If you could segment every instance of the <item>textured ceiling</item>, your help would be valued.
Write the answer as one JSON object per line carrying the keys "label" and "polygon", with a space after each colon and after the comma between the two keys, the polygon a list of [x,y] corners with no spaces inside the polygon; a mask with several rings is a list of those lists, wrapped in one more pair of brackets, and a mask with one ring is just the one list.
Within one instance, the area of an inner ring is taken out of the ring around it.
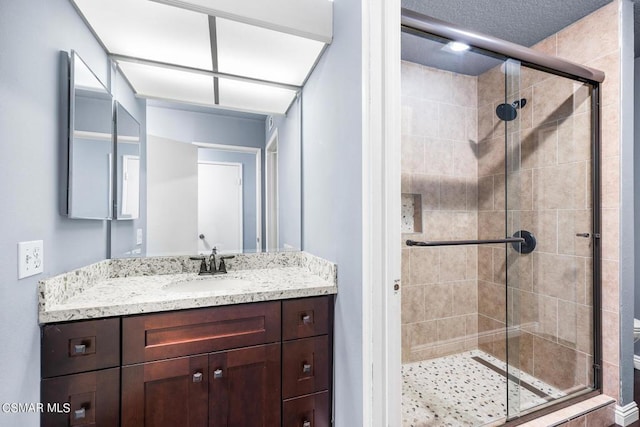
{"label": "textured ceiling", "polygon": [[[402,0],[402,7],[451,23],[472,31],[489,35],[524,46],[531,46],[564,28],[610,2],[610,0],[429,0]],[[439,52],[441,44],[402,33],[402,59],[463,74],[478,75],[495,65],[495,59],[476,55],[465,54],[464,56]],[[636,12],[636,28],[640,28],[640,17]]]}
{"label": "textured ceiling", "polygon": [[531,46],[610,2],[610,0],[456,0],[402,0],[402,6],[420,13],[458,25],[470,30],[483,33],[525,46]]}

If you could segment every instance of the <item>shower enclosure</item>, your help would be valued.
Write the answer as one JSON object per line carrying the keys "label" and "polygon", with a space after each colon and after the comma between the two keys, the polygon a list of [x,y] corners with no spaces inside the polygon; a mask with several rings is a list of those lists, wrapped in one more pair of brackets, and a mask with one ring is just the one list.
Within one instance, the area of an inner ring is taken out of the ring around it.
{"label": "shower enclosure", "polygon": [[598,106],[600,73],[486,37],[478,37],[413,12],[403,11],[402,58],[402,219],[404,245],[402,251],[402,328],[403,422],[405,426],[471,425],[500,425],[546,407],[595,394],[600,386],[599,281],[599,111]]}

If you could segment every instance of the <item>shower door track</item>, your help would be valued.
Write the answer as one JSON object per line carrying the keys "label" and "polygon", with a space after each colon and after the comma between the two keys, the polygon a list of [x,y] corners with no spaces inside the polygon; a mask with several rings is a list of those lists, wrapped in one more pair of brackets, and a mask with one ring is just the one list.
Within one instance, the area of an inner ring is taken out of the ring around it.
{"label": "shower door track", "polygon": [[497,239],[469,240],[440,241],[421,241],[407,240],[405,245],[409,246],[432,247],[443,246],[449,246],[472,245],[494,244],[507,243],[525,243],[525,238],[509,237],[511,238]]}

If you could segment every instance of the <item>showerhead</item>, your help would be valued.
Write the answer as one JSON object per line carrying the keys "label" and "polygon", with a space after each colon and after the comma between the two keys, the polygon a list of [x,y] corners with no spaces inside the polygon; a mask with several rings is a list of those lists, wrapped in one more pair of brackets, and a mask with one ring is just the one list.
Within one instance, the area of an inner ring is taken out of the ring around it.
{"label": "showerhead", "polygon": [[517,116],[517,109],[522,108],[526,105],[527,101],[524,97],[522,99],[514,101],[513,103],[509,104],[504,103],[497,106],[496,111],[497,116],[504,121],[510,121],[514,120]]}

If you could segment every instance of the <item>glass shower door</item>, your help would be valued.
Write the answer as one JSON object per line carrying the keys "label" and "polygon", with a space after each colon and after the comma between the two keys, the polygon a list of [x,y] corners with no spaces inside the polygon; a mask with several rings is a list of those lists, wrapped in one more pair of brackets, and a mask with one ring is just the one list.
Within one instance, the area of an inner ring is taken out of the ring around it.
{"label": "glass shower door", "polygon": [[518,319],[521,308],[519,294],[513,289],[520,289],[522,283],[520,275],[520,256],[529,257],[532,244],[530,232],[522,228],[521,214],[523,207],[527,206],[526,198],[530,196],[529,192],[524,191],[526,184],[521,165],[521,131],[523,117],[527,117],[531,109],[530,99],[520,91],[521,63],[511,59],[506,61],[504,69],[505,95],[504,103],[497,107],[496,115],[504,124],[504,184],[504,203],[505,235],[529,239],[523,243],[505,244],[504,272],[505,294],[505,334],[506,386],[507,420],[520,416],[522,383],[519,353],[521,344]]}
{"label": "glass shower door", "polygon": [[507,245],[505,257],[506,310],[507,410],[508,418],[513,418],[552,402],[592,390],[594,386],[593,363],[594,350],[593,327],[593,271],[594,265],[593,174],[596,152],[593,135],[592,89],[590,85],[530,68],[513,61],[507,61],[505,71],[506,103],[518,102],[517,117],[505,116],[505,187],[506,227],[508,236],[517,235],[526,239],[524,244]]}

